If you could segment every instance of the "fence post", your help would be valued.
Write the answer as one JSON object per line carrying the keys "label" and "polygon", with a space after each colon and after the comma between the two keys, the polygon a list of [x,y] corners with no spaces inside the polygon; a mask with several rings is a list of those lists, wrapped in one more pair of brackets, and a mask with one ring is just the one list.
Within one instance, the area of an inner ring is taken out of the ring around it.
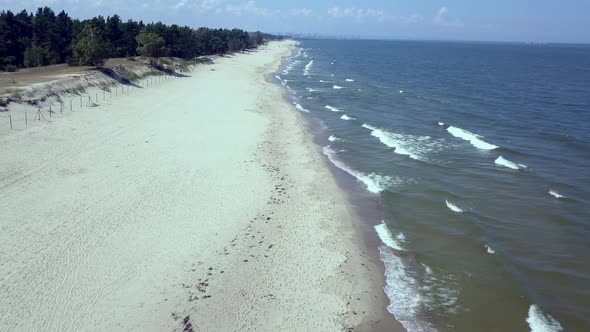
{"label": "fence post", "polygon": [[70,98],[70,111],[72,111],[72,101]]}
{"label": "fence post", "polygon": [[49,109],[50,119],[52,116],[52,112],[53,114],[51,105],[50,103]]}
{"label": "fence post", "polygon": [[9,114],[8,115],[10,124],[10,128],[12,131],[13,128],[11,115]]}
{"label": "fence post", "polygon": [[28,125],[28,119],[27,112],[25,109],[25,123],[27,127]]}

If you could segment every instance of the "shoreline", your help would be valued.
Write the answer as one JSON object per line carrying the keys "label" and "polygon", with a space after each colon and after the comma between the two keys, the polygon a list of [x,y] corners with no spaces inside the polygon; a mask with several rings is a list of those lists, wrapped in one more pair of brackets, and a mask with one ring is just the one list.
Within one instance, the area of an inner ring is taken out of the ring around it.
{"label": "shoreline", "polygon": [[198,329],[207,331],[244,330],[391,330],[391,326],[381,326],[388,317],[383,315],[383,276],[376,261],[367,253],[357,216],[344,193],[338,186],[298,112],[283,97],[283,88],[267,81],[288,53],[289,42],[271,44],[255,52],[220,58],[211,66],[199,66],[185,78],[177,78],[103,103],[90,111],[68,113],[41,125],[0,136],[7,158],[0,162],[0,209],[8,212],[0,225],[7,231],[0,235],[5,261],[0,267],[0,287],[6,296],[0,299],[0,325],[15,328],[45,330],[78,330],[87,328],[136,330],[150,328],[170,330]]}
{"label": "shoreline", "polygon": [[267,81],[280,88],[283,92],[282,96],[285,102],[298,119],[299,125],[303,127],[305,139],[304,145],[309,146],[321,164],[323,174],[322,178],[329,178],[329,191],[335,196],[337,201],[346,202],[346,221],[353,229],[351,244],[363,253],[358,257],[350,257],[344,269],[347,274],[354,275],[356,266],[361,265],[367,269],[369,275],[363,276],[363,280],[369,281],[368,287],[372,288],[371,303],[359,303],[353,311],[361,312],[368,307],[372,312],[354,328],[363,331],[406,331],[403,327],[387,309],[390,301],[383,289],[386,285],[385,278],[385,268],[379,257],[378,246],[382,244],[374,230],[374,226],[368,216],[380,214],[378,210],[368,208],[368,202],[378,204],[378,197],[368,195],[366,192],[359,194],[363,190],[354,179],[344,174],[338,174],[341,170],[333,166],[322,152],[322,146],[308,114],[297,111],[289,99],[288,90],[282,85],[273,80],[287,57],[283,58],[281,62],[274,71],[268,74]]}

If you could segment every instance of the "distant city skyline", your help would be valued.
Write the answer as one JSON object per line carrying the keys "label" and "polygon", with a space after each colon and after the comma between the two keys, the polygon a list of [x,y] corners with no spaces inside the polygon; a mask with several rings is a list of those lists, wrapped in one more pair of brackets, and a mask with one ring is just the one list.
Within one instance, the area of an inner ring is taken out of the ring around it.
{"label": "distant city skyline", "polygon": [[110,16],[117,14],[125,20],[161,21],[168,24],[229,28],[236,27],[252,31],[257,30],[273,33],[291,33],[324,36],[346,36],[358,38],[485,41],[583,43],[590,43],[590,1],[572,0],[567,2],[522,0],[518,1],[499,0],[492,2],[478,2],[469,0],[425,1],[399,1],[377,0],[358,1],[346,0],[321,2],[308,0],[291,1],[249,0],[129,0],[125,1],[107,0],[0,0],[0,9],[16,11],[22,10],[35,11],[37,7],[48,6],[57,12],[65,9],[73,18],[83,19],[99,15]]}

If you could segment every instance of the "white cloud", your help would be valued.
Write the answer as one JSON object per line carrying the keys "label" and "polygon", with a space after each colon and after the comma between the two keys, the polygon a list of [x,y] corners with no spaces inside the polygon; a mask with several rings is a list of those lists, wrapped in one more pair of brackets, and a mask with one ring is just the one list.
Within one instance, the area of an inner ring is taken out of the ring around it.
{"label": "white cloud", "polygon": [[[267,9],[256,5],[255,1],[252,0],[234,3],[229,3],[223,0],[202,0],[189,7],[195,8],[198,13],[205,13],[212,12],[218,14],[223,14],[225,13],[240,16],[252,15],[257,16],[268,16],[279,13],[281,11]],[[179,1],[183,3],[183,0]]]}
{"label": "white cloud", "polygon": [[462,27],[464,26],[463,22],[458,19],[450,17],[449,14],[449,10],[446,6],[442,6],[437,12],[434,18],[434,23],[442,26],[455,27]]}
{"label": "white cloud", "polygon": [[204,13],[212,11],[219,8],[223,4],[223,0],[203,0],[194,5],[194,6],[199,13]]}
{"label": "white cloud", "polygon": [[307,17],[312,15],[313,13],[312,9],[302,8],[300,9],[292,9],[289,13],[293,16],[300,16]]}
{"label": "white cloud", "polygon": [[371,8],[354,8],[356,7],[344,8],[334,7],[329,9],[328,10],[328,15],[334,18],[352,18],[358,21],[363,21],[366,19],[375,19],[380,22],[384,21],[386,17],[385,12]]}
{"label": "white cloud", "polygon": [[225,12],[238,16],[247,15],[249,14],[257,16],[267,16],[271,14],[271,11],[268,9],[256,6],[255,2],[253,0],[237,4],[226,4],[224,8]]}
{"label": "white cloud", "polygon": [[179,9],[186,6],[188,0],[180,0],[174,7],[174,9]]}
{"label": "white cloud", "polygon": [[345,19],[347,18],[352,19],[358,22],[363,22],[368,20],[372,21],[376,21],[380,23],[387,22],[402,23],[409,24],[423,22],[423,16],[415,14],[407,16],[399,16],[388,14],[382,10],[371,8],[360,8],[352,7],[346,8],[334,7],[329,9],[328,10],[328,16],[337,19]]}
{"label": "white cloud", "polygon": [[414,14],[405,18],[405,23],[419,23],[423,21],[424,21],[424,17],[422,15]]}

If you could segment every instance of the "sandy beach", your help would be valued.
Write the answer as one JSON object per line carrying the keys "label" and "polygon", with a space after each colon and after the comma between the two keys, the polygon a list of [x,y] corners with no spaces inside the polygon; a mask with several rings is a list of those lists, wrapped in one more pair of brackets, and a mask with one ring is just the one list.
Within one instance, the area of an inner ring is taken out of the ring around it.
{"label": "sandy beach", "polygon": [[381,263],[368,254],[357,225],[360,221],[333,177],[307,131],[301,114],[283,99],[283,89],[267,80],[293,48],[293,42],[274,42],[256,52],[217,58],[214,65],[200,66],[185,77],[171,79],[107,101],[94,108],[69,113],[44,124],[10,132],[0,137],[0,230],[0,328],[7,330],[71,331],[90,330],[298,331],[389,330],[398,328],[386,314]]}

